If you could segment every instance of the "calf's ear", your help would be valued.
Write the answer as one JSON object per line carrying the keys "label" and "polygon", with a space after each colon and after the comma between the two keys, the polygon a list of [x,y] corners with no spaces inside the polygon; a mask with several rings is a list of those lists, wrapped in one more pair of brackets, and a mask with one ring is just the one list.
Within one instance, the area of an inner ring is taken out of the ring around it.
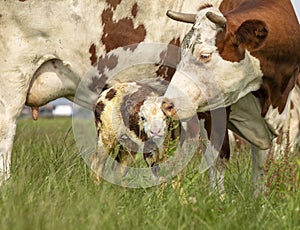
{"label": "calf's ear", "polygon": [[236,39],[239,44],[242,45],[250,51],[257,49],[263,45],[268,35],[268,28],[265,22],[260,20],[245,20],[240,26],[236,32]]}

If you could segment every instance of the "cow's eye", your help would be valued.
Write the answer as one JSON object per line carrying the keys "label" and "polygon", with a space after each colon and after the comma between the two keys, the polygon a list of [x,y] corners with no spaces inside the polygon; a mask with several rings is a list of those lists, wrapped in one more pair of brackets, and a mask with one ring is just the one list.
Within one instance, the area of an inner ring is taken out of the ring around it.
{"label": "cow's eye", "polygon": [[141,121],[145,122],[146,120],[147,119],[143,116],[141,116]]}
{"label": "cow's eye", "polygon": [[199,59],[199,61],[203,62],[207,62],[211,60],[212,56],[212,53],[201,53]]}

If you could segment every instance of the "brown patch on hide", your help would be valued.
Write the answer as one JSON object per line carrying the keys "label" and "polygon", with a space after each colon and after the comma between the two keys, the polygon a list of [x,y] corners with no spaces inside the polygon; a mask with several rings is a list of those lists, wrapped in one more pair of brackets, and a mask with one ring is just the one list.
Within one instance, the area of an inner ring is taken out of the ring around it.
{"label": "brown patch on hide", "polygon": [[284,133],[282,128],[281,127],[278,133],[278,135],[276,139],[276,144],[281,145],[283,144],[284,137]]}
{"label": "brown patch on hide", "polygon": [[229,0],[225,1],[222,1],[222,2],[219,7],[220,11],[224,14],[227,12],[228,12],[234,9],[238,6],[244,1],[242,0]]}
{"label": "brown patch on hide", "polygon": [[245,58],[245,50],[243,47],[239,46],[235,36],[231,36],[231,32],[226,32],[225,30],[220,32],[219,32],[216,37],[216,45],[218,49],[220,55],[222,59],[232,62],[239,62]]}
{"label": "brown patch on hide", "polygon": [[[138,114],[140,110],[140,108],[143,104],[144,100],[131,105],[131,107],[128,107],[128,103],[124,111],[122,108],[122,116],[125,126],[129,128],[130,130],[134,132],[136,136],[140,138],[142,141],[146,141],[147,140],[147,136],[144,130],[140,130],[139,121],[139,116]],[[124,98],[125,101],[129,100],[127,99],[129,98]]]}
{"label": "brown patch on hide", "polygon": [[89,51],[89,52],[91,55],[90,57],[91,65],[94,65],[97,61],[96,49],[96,45],[94,43],[90,46]]}
{"label": "brown patch on hide", "polygon": [[27,0],[18,0],[21,2],[25,2]]}
{"label": "brown patch on hide", "polygon": [[266,66],[264,61],[262,64],[263,72],[269,72],[269,73],[273,72],[271,76],[264,75],[263,79],[263,83],[260,89],[253,94],[259,98],[262,106],[262,113],[261,111],[262,116],[265,116],[271,104],[274,108],[278,108],[279,114],[282,113],[286,105],[288,97],[295,84],[297,80],[298,70],[291,69],[290,63],[282,63],[284,62],[279,63],[275,66]]}
{"label": "brown patch on hide", "polygon": [[[216,42],[221,57],[226,60],[239,62],[243,57],[246,49],[255,57],[260,61],[260,66],[263,73],[263,83],[261,87],[254,95],[258,97],[261,103],[262,109],[261,115],[265,116],[270,106],[274,108],[278,108],[279,113],[282,113],[286,104],[288,96],[294,85],[297,79],[299,73],[300,51],[300,33],[299,24],[292,5],[290,2],[282,1],[275,1],[245,0],[242,2],[235,0],[222,1],[220,8],[227,20],[225,29],[217,35]],[[284,25],[288,20],[289,26]]]}
{"label": "brown patch on hide", "polygon": [[113,89],[110,89],[107,93],[105,98],[110,101],[110,100],[114,98],[117,92],[116,90],[112,88]]}
{"label": "brown patch on hide", "polygon": [[142,141],[146,141],[147,140],[147,136],[144,130],[140,130],[139,123],[139,118],[138,114],[140,110],[140,107],[143,105],[144,101],[149,94],[154,91],[150,88],[142,85],[140,89],[132,94],[125,96],[121,105],[121,112],[123,121],[125,126],[135,133],[135,135],[139,137]]}
{"label": "brown patch on hide", "polygon": [[199,7],[198,11],[208,8],[214,7],[212,6],[214,5],[207,3]]}
{"label": "brown patch on hide", "polygon": [[121,0],[106,0],[107,4],[115,10],[117,6],[121,3]]}
{"label": "brown patch on hide", "polygon": [[132,8],[131,12],[133,17],[135,18],[137,15],[138,7],[137,3],[135,3]]}
{"label": "brown patch on hide", "polygon": [[109,55],[111,56],[105,55],[104,57],[100,57],[97,67],[99,72],[102,73],[104,72],[107,67],[108,70],[112,70],[115,66],[116,67],[118,63],[118,57],[114,55]]}
{"label": "brown patch on hide", "polygon": [[180,47],[180,39],[178,38],[173,38],[169,43],[167,50],[162,51],[160,55],[160,62],[155,65],[159,66],[156,72],[157,76],[163,77],[163,79],[169,82],[173,76],[176,71],[176,67],[179,62],[180,62],[180,50],[179,45]]}
{"label": "brown patch on hide", "polygon": [[258,20],[246,20],[241,24],[236,32],[236,36],[235,39],[236,39],[239,45],[241,45],[246,48],[250,51],[255,50],[262,46],[264,43],[268,35],[269,30],[265,22]]}
{"label": "brown patch on hide", "polygon": [[293,110],[294,108],[294,104],[292,100],[290,103],[290,109]]}
{"label": "brown patch on hide", "polygon": [[89,86],[89,89],[93,91],[94,92],[102,92],[107,86],[107,82],[108,78],[105,74],[105,70],[111,70],[117,66],[118,62],[118,57],[114,55],[105,55],[104,57],[102,56],[99,58],[97,66],[98,71],[99,75],[97,76],[92,77],[92,82]]}
{"label": "brown patch on hide", "polygon": [[95,106],[94,111],[94,115],[96,127],[98,127],[99,122],[101,125],[102,121],[101,123],[101,115],[105,108],[105,104],[102,101],[98,102]]}
{"label": "brown patch on hide", "polygon": [[[141,24],[135,28],[134,24],[132,19],[128,17],[121,19],[118,21],[113,21],[113,12],[112,8],[106,8],[102,13],[103,34],[101,40],[104,45],[107,53],[108,52],[117,48],[139,43],[145,40],[146,35],[146,31],[145,26]],[[136,15],[137,4],[135,4],[132,9],[133,17],[137,16]],[[137,45],[129,47],[130,50],[134,50]]]}
{"label": "brown patch on hide", "polygon": [[[204,119],[204,125],[208,135],[208,137],[212,145],[218,150],[219,150],[219,155],[221,159],[226,158],[224,159],[229,159],[230,157],[230,144],[228,134],[228,125],[229,115],[231,110],[229,106],[226,109],[226,121],[227,119],[226,125],[226,129],[225,134],[223,139],[219,138],[223,136],[223,133],[219,133],[218,130],[212,130],[212,118],[211,113],[214,113],[214,122],[215,128],[221,127],[225,124],[220,124],[219,120],[223,120],[221,119],[215,119],[219,116],[223,116],[224,115],[222,109],[217,109],[210,112],[199,113],[197,114],[199,119]],[[212,133],[214,133],[214,136],[212,136]],[[221,149],[219,149],[220,147],[221,145]]]}

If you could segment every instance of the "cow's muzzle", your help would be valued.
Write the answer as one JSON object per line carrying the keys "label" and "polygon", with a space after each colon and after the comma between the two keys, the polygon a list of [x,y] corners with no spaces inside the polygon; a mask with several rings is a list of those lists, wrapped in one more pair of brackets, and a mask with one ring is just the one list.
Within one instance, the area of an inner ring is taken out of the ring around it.
{"label": "cow's muzzle", "polygon": [[161,107],[163,112],[164,112],[166,116],[173,118],[171,119],[179,120],[179,118],[176,110],[173,103],[168,99],[166,98],[164,98],[162,102],[162,103]]}

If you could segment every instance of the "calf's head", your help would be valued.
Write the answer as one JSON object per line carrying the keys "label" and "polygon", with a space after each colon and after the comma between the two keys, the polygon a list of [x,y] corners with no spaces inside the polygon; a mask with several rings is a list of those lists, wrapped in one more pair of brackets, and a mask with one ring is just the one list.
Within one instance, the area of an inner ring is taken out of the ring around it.
{"label": "calf's head", "polygon": [[155,139],[164,137],[166,133],[167,123],[167,117],[161,109],[162,99],[161,97],[153,96],[152,95],[147,97],[143,104],[140,108],[139,114],[140,124],[143,129],[149,138]]}
{"label": "calf's head", "polygon": [[[236,102],[248,93],[259,89],[262,82],[262,78],[263,74],[260,68],[260,60],[249,53],[255,52],[263,46],[268,34],[268,29],[264,22],[259,20],[245,19],[241,20],[234,17],[225,17],[216,7],[207,7],[199,11],[197,15],[183,14],[170,11],[166,14],[171,18],[181,22],[193,23],[191,30],[187,33],[181,45],[181,60],[166,92],[164,96],[166,99],[163,103],[162,109],[173,118],[185,119],[193,116],[196,111],[202,112],[228,106]],[[170,114],[166,108],[175,107]]]}

